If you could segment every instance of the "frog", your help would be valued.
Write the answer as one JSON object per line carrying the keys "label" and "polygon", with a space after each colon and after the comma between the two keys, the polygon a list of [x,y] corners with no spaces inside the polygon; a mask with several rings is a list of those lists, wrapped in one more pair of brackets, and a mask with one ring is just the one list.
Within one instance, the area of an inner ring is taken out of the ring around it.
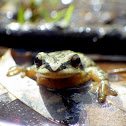
{"label": "frog", "polygon": [[108,74],[104,71],[98,66],[96,64],[93,60],[84,54],[80,52],[76,52],[69,50],[62,50],[64,51],[60,51],[48,52],[49,53],[43,52],[39,52],[36,56],[34,60],[34,65],[30,67],[25,67],[17,66],[10,68],[7,74],[7,76],[11,76],[16,75],[20,73],[22,77],[29,76],[27,77],[36,76],[36,80],[38,85],[41,86],[41,85],[50,89],[62,89],[74,87],[81,85],[90,80],[92,80],[90,87],[92,91],[95,90],[97,94],[97,101],[101,103],[105,102],[107,96],[109,95],[116,96],[117,94],[117,92],[113,89],[111,88],[108,77]]}

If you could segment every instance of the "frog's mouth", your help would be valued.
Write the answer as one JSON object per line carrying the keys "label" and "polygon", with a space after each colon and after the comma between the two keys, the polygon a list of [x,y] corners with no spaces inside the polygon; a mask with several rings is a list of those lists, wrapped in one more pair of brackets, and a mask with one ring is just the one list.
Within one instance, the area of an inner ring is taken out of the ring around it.
{"label": "frog's mouth", "polygon": [[36,73],[36,76],[46,78],[55,79],[59,79],[68,78],[76,75],[81,73],[83,72],[79,69],[73,68],[62,69],[60,70],[58,69],[54,71],[53,69],[53,71],[43,68],[42,69],[38,69]]}

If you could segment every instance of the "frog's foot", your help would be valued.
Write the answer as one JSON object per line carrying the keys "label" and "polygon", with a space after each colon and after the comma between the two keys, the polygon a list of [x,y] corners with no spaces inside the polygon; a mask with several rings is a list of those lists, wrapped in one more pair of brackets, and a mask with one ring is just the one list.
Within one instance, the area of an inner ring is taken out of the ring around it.
{"label": "frog's foot", "polygon": [[21,73],[21,77],[24,77],[25,75],[26,69],[20,66],[14,66],[12,67],[8,70],[7,77],[8,75],[8,77],[16,75],[20,73]]}
{"label": "frog's foot", "polygon": [[103,80],[105,81],[101,81],[98,86],[97,90],[98,96],[98,102],[104,102],[106,100],[106,96],[109,95],[111,95],[116,96],[117,94],[117,92],[111,88],[107,80]]}
{"label": "frog's foot", "polygon": [[28,67],[18,66],[14,66],[10,68],[7,74],[8,77],[16,75],[20,73],[22,78],[26,76],[31,77],[29,78],[34,78],[36,73],[35,70],[35,65]]}

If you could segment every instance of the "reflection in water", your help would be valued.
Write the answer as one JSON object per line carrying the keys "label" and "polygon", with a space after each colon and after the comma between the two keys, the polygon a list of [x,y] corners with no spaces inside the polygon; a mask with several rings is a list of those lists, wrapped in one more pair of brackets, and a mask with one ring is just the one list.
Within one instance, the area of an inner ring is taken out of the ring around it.
{"label": "reflection in water", "polygon": [[40,88],[40,92],[45,105],[48,111],[53,119],[56,120],[60,121],[61,123],[70,124],[74,124],[78,123],[82,124],[82,122],[84,123],[86,118],[85,116],[87,115],[85,110],[82,115],[82,108],[84,111],[84,105],[87,104],[91,104],[93,102],[92,99],[91,93],[89,91],[89,84],[91,83],[90,81],[82,85],[74,88],[70,88],[55,90],[47,90],[45,87],[41,86]]}

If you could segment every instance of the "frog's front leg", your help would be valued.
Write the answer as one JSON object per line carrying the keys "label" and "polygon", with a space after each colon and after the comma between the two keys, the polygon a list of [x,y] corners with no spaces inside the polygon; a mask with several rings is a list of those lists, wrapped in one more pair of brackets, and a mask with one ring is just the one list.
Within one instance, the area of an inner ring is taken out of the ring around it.
{"label": "frog's front leg", "polygon": [[34,65],[29,67],[19,66],[14,66],[10,68],[7,74],[7,76],[13,76],[18,74],[21,73],[21,77],[25,77],[26,76],[30,77],[34,77],[36,73],[35,70],[36,66]]}
{"label": "frog's front leg", "polygon": [[117,95],[116,91],[111,88],[108,80],[108,74],[106,73],[98,67],[94,66],[91,67],[87,68],[86,67],[86,72],[89,73],[90,78],[96,82],[97,83],[92,84],[91,88],[94,89],[95,89],[94,87],[98,88],[97,89],[96,92],[97,90],[98,98],[98,102],[104,102],[106,98],[107,95],[111,95],[115,96]]}

